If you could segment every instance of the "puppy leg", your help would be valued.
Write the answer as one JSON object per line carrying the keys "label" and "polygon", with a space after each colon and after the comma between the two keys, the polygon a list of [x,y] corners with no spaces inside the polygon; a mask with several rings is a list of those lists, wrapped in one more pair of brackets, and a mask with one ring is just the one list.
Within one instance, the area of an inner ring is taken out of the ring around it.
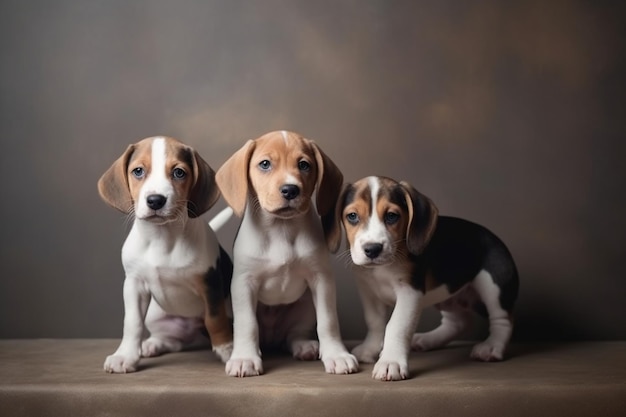
{"label": "puppy leg", "polygon": [[361,279],[356,280],[363,306],[364,316],[368,331],[363,343],[360,344],[353,348],[352,352],[360,362],[369,363],[373,363],[377,361],[383,345],[383,340],[388,316],[387,307],[380,300],[372,290],[368,284]]}
{"label": "puppy leg", "polygon": [[217,306],[207,307],[204,322],[210,337],[213,351],[215,352],[222,362],[226,363],[232,354],[233,344],[233,337],[231,323],[226,311],[226,301],[222,300]]}
{"label": "puppy leg", "polygon": [[169,315],[162,309],[154,299],[152,299],[145,320],[146,327],[150,334],[149,338],[143,341],[142,346],[142,357],[149,357],[157,356],[166,353],[180,351],[184,345],[191,343],[200,336],[200,331],[202,324],[201,320],[197,318],[191,318]]}
{"label": "puppy leg", "polygon": [[408,360],[410,349],[411,336],[416,328],[421,310],[419,304],[421,293],[408,286],[400,288],[396,291],[396,303],[390,319],[386,327],[382,352],[379,359],[375,365],[372,374],[372,378],[384,381],[388,381],[405,379],[409,377]]}
{"label": "puppy leg", "polygon": [[232,355],[226,363],[225,372],[230,376],[241,377],[262,375],[263,371],[260,348],[259,350],[259,329],[256,317],[257,295],[257,288],[252,285],[249,279],[243,275],[237,275],[235,270],[234,277],[231,288],[234,321],[233,326],[234,334]]}
{"label": "puppy leg", "polygon": [[121,342],[116,352],[106,358],[104,365],[104,371],[111,373],[126,373],[136,371],[141,355],[141,340],[143,336],[144,326],[144,320],[150,301],[150,294],[143,285],[138,285],[138,279],[127,276],[124,282],[123,293],[125,312],[124,320],[123,337]]}
{"label": "puppy leg", "polygon": [[442,347],[446,345],[453,340],[471,324],[471,315],[470,311],[459,308],[446,310],[441,311],[442,317],[441,324],[435,329],[426,333],[415,333],[412,338],[411,346],[412,350],[425,351]]}
{"label": "puppy leg", "polygon": [[513,324],[509,313],[501,307],[500,300],[500,289],[494,282],[490,273],[483,269],[476,277],[473,282],[473,286],[483,302],[487,310],[489,318],[489,327],[490,335],[485,341],[474,346],[471,355],[472,358],[483,361],[498,361],[503,359],[505,351],[512,334]]}
{"label": "puppy leg", "polygon": [[349,353],[346,349],[341,339],[338,318],[336,308],[336,291],[334,283],[329,273],[320,273],[309,283],[312,293],[316,311],[317,323],[317,330],[320,347],[320,357],[327,373],[338,374],[349,374],[358,371],[358,362],[355,356]]}

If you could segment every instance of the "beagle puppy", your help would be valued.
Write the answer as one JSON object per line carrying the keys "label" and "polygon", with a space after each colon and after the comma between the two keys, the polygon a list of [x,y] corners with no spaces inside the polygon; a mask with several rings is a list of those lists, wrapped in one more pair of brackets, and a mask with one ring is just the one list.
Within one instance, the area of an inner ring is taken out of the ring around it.
{"label": "beagle puppy", "polygon": [[[358,361],[346,349],[341,340],[336,307],[336,291],[329,260],[329,252],[325,238],[325,228],[334,214],[335,203],[341,189],[343,177],[339,170],[314,142],[292,132],[274,131],[254,140],[250,140],[217,170],[216,179],[225,200],[242,220],[235,239],[233,252],[234,268],[231,288],[234,322],[234,342],[233,353],[225,368],[227,375],[241,377],[259,375],[263,373],[260,347],[287,347],[295,358],[303,360],[321,359],[327,373],[346,374],[358,370]],[[319,343],[312,339],[316,324]],[[315,191],[316,209],[311,203]]]}
{"label": "beagle puppy", "polygon": [[[125,271],[123,294],[125,311],[123,337],[119,348],[104,361],[104,371],[112,373],[136,372],[140,358],[181,350],[184,345],[192,342],[207,328],[214,352],[225,362],[232,352],[232,331],[227,302],[232,272],[232,261],[219,244],[214,232],[199,216],[213,206],[220,194],[215,182],[214,172],[195,150],[170,137],[150,137],[130,146],[99,179],[98,188],[100,195],[107,204],[135,218],[122,250],[122,260]],[[218,227],[229,219],[227,214],[220,213],[211,225]],[[151,335],[144,341],[144,324]]]}
{"label": "beagle puppy", "polygon": [[[471,356],[480,361],[501,361],[512,333],[512,313],[518,290],[518,274],[512,256],[502,241],[486,228],[459,218],[440,216],[432,201],[405,182],[397,182],[388,178],[371,176],[345,186],[338,200],[337,217],[330,247],[337,250],[341,241],[341,221],[345,229],[368,330],[365,340],[351,351],[362,362],[376,362],[371,377],[385,381],[409,378],[408,361],[409,349],[428,350],[444,346],[462,332],[471,322],[471,312],[475,311],[488,317],[490,335],[485,341],[474,346]],[[442,313],[441,325],[428,333],[414,333],[422,308],[434,304]],[[388,307],[394,308],[389,319]]]}

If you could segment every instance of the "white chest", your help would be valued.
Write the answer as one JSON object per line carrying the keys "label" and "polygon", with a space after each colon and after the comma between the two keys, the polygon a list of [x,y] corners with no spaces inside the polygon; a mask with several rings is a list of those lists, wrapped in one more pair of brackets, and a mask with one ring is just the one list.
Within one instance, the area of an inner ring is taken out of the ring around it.
{"label": "white chest", "polygon": [[411,276],[402,268],[396,268],[392,265],[368,269],[361,269],[357,275],[363,285],[367,287],[371,293],[381,300],[384,304],[391,306],[395,306],[399,292],[408,291],[414,291],[419,293],[419,302],[421,308],[427,307],[443,301],[451,296],[446,286],[442,285],[432,289],[424,293],[415,289],[411,284]]}
{"label": "white chest", "polygon": [[320,238],[321,234],[313,231],[305,225],[301,227],[287,224],[282,227],[275,227],[263,230],[246,223],[244,219],[234,246],[234,256],[235,262],[234,280],[248,281],[252,285],[258,289],[259,301],[267,305],[288,304],[296,301],[303,295],[310,281],[320,274],[329,274],[329,255],[324,241]]}

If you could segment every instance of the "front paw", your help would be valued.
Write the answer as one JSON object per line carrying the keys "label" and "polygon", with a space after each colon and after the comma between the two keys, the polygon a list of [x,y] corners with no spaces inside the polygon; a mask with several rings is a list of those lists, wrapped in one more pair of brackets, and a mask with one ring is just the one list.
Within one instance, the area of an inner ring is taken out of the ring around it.
{"label": "front paw", "polygon": [[351,353],[357,358],[359,362],[368,363],[375,363],[379,356],[380,352],[380,348],[363,343],[354,347]]}
{"label": "front paw", "polygon": [[105,372],[112,373],[129,373],[137,371],[137,366],[139,362],[139,358],[131,357],[133,358],[123,355],[109,355],[106,359],[104,363],[104,368]]}
{"label": "front paw", "polygon": [[354,373],[358,371],[358,361],[356,357],[346,351],[346,352],[331,356],[332,357],[323,357],[322,359],[326,372],[332,374],[349,374]]}
{"label": "front paw", "polygon": [[372,378],[377,380],[386,381],[394,381],[407,379],[409,376],[408,365],[406,361],[392,361],[380,359],[375,365],[372,374]]}
{"label": "front paw", "polygon": [[228,376],[239,377],[258,376],[263,373],[262,362],[261,357],[247,358],[231,358],[226,362],[225,371]]}

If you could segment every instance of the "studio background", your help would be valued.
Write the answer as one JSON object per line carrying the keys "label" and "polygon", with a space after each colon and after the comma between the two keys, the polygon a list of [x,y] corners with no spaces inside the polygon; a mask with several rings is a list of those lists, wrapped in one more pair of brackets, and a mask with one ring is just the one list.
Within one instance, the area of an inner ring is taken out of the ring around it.
{"label": "studio background", "polygon": [[[215,170],[247,140],[276,129],[294,130],[317,142],[342,170],[347,182],[375,173],[409,181],[434,200],[442,214],[464,217],[489,227],[505,241],[515,257],[521,278],[515,340],[626,339],[624,256],[626,224],[625,46],[619,2],[547,1],[502,2],[498,1],[153,1],[3,0],[0,4],[0,190],[0,338],[121,338],[123,316],[121,246],[130,227],[124,216],[102,203],[95,182],[130,143],[157,134],[171,135],[196,148]],[[338,288],[338,307],[344,339],[363,338],[365,329],[353,275],[335,255],[333,262]],[[230,253],[237,224],[233,220],[218,236]],[[433,312],[426,314],[420,328],[433,328],[439,318]],[[207,220],[225,206],[222,199],[206,216]]]}

